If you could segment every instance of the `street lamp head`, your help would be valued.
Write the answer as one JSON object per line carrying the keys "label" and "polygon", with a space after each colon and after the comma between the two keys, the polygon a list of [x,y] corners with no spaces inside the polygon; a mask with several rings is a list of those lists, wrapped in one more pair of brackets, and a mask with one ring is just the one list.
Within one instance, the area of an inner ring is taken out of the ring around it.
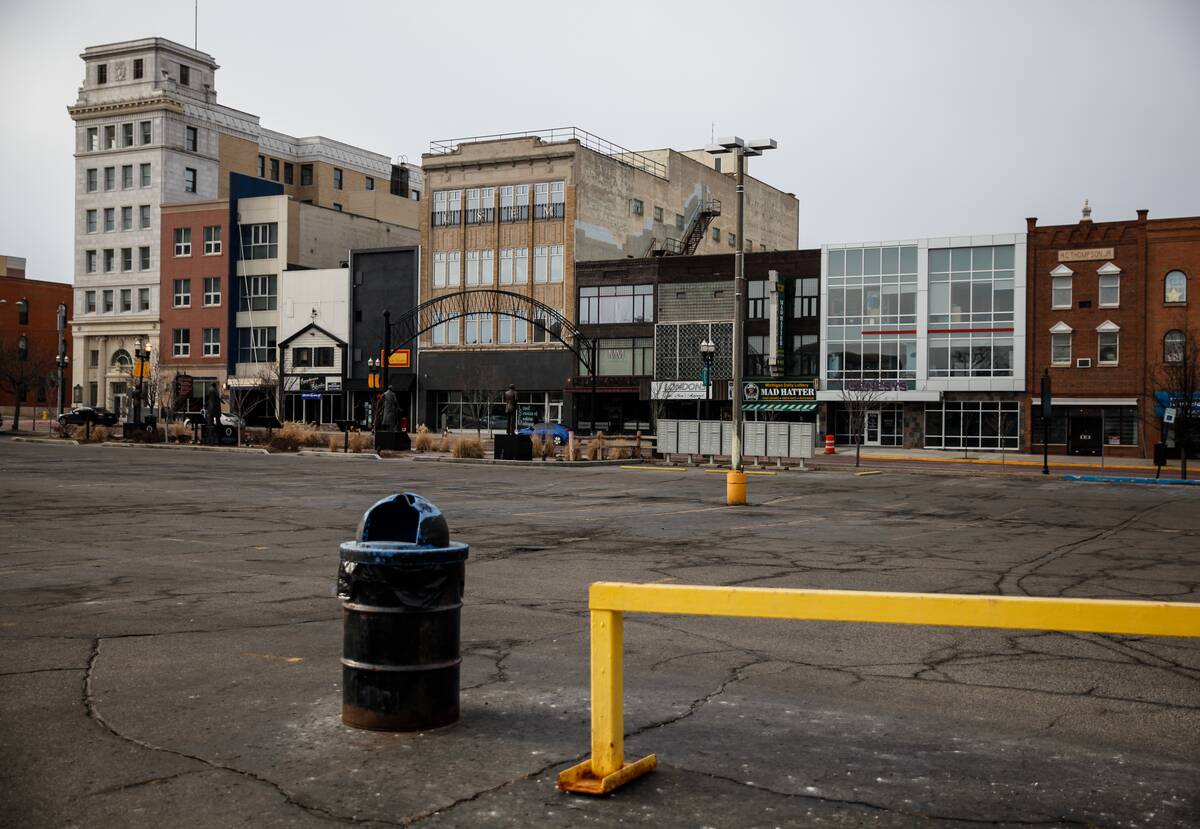
{"label": "street lamp head", "polygon": [[699,344],[699,348],[702,355],[709,355],[715,353],[715,344],[707,338]]}

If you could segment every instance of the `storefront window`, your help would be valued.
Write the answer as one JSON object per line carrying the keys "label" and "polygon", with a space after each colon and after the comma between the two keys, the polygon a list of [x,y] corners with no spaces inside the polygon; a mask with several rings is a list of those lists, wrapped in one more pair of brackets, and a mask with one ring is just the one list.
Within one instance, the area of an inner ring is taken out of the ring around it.
{"label": "storefront window", "polygon": [[[982,246],[984,247],[931,249],[929,253],[929,377],[976,377],[1013,376],[1013,340],[1011,332],[1014,322],[1014,246]],[[990,332],[962,331],[976,326],[1000,328]]]}
{"label": "storefront window", "polygon": [[927,406],[925,416],[925,447],[930,448],[945,448],[1020,449],[1020,404],[1015,401],[944,401],[939,404]]}

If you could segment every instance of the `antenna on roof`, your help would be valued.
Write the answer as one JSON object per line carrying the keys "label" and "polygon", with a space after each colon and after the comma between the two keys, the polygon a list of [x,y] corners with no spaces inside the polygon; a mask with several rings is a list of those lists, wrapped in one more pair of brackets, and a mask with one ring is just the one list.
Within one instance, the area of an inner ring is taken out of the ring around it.
{"label": "antenna on roof", "polygon": [[198,49],[198,0],[194,0],[194,49]]}
{"label": "antenna on roof", "polygon": [[715,143],[715,122],[710,122],[710,143]]}

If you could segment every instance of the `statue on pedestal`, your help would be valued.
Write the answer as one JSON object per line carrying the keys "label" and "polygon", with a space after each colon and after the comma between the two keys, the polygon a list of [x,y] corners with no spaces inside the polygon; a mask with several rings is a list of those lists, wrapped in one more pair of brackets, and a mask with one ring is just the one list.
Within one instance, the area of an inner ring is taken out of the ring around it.
{"label": "statue on pedestal", "polygon": [[514,435],[516,431],[517,413],[517,394],[515,384],[510,384],[503,396],[506,416],[506,435]]}

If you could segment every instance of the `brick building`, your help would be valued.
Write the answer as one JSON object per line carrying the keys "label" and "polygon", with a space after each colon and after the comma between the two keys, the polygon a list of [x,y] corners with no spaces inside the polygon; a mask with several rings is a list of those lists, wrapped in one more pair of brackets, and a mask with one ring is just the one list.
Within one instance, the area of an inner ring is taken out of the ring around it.
{"label": "brick building", "polygon": [[1029,300],[1027,304],[1029,400],[1025,413],[1026,450],[1037,451],[1043,440],[1042,419],[1037,407],[1041,376],[1049,377],[1053,396],[1048,441],[1051,453],[1151,457],[1153,444],[1160,440],[1162,408],[1164,360],[1178,359],[1183,344],[1200,336],[1200,318],[1189,309],[1189,292],[1200,272],[1200,217],[1149,220],[1147,210],[1138,210],[1136,220],[1093,222],[1086,202],[1079,223],[1038,227],[1036,218],[1028,219],[1028,256]]}
{"label": "brick building", "polygon": [[[25,259],[10,256],[2,258],[4,271],[0,278],[0,361],[18,360],[29,370],[21,372],[30,376],[20,402],[24,406],[39,406],[56,407],[56,359],[58,352],[57,311],[60,304],[65,305],[70,320],[72,289],[71,284],[25,278]],[[7,383],[0,379],[0,410],[10,416],[17,401]],[[71,339],[69,324],[64,333],[69,353]],[[65,405],[69,407],[73,398],[69,388],[65,395]],[[64,382],[70,384],[69,372]]]}

